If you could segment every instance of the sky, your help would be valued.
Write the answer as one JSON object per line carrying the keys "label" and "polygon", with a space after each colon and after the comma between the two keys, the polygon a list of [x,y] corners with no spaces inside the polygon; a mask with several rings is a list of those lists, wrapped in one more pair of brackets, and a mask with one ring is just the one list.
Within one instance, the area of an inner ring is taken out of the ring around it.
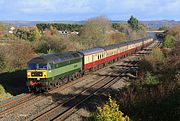
{"label": "sky", "polygon": [[113,20],[125,20],[125,21],[129,19],[131,15],[135,16],[139,20],[175,20],[179,21],[180,19],[180,0],[0,0],[0,20],[17,20],[40,21],[51,21],[76,20],[74,21],[86,20],[93,17],[100,16],[105,16],[110,19]]}

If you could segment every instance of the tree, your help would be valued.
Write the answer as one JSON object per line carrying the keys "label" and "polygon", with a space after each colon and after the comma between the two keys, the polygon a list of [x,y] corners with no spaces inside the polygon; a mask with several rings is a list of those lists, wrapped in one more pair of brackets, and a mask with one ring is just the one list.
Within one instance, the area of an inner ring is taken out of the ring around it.
{"label": "tree", "polygon": [[134,17],[132,15],[128,21],[129,26],[130,25],[132,29],[137,31],[139,28],[139,23],[137,19]]}
{"label": "tree", "polygon": [[86,22],[82,28],[82,30],[80,32],[80,36],[82,41],[81,41],[84,46],[88,45],[88,47],[92,47],[106,45],[108,44],[108,41],[106,41],[107,34],[112,30],[112,25],[110,21],[105,17],[97,17],[90,19]]}
{"label": "tree", "polygon": [[50,25],[49,29],[51,33],[51,35],[56,34],[57,31],[56,28],[51,25]]}
{"label": "tree", "polygon": [[30,30],[29,34],[29,38],[27,38],[31,41],[36,41],[40,40],[41,36],[41,35],[37,28],[36,29]]}

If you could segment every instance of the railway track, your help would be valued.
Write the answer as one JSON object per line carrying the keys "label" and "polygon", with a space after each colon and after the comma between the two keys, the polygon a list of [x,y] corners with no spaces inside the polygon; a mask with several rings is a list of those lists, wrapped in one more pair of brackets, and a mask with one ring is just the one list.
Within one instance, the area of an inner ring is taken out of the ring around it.
{"label": "railway track", "polygon": [[[37,95],[30,93],[26,93],[28,94],[23,94],[22,96],[18,96],[18,97],[0,105],[0,118],[4,117],[2,116],[8,113],[22,109],[22,107],[29,106],[34,102],[41,100],[45,95],[48,95],[48,93],[42,94],[37,94]],[[69,87],[70,87],[78,82],[83,81],[81,80],[76,80],[74,81],[73,81],[67,84],[62,86],[62,87],[55,89],[49,92],[50,93],[52,93],[56,91],[56,90],[61,91]]]}
{"label": "railway track", "polygon": [[[10,106],[7,104],[9,107],[10,108],[7,108],[4,110],[0,112],[0,117],[1,117],[6,114],[9,113],[13,112],[14,111],[22,109],[22,107],[28,104],[30,105],[31,102],[32,104],[32,102],[40,100],[41,97],[39,95],[35,95],[30,94],[26,95],[23,97],[30,96],[26,99],[22,98],[25,99],[19,103],[18,103],[15,105]],[[19,100],[13,100],[13,103],[15,101],[16,102]]]}
{"label": "railway track", "polygon": [[0,116],[7,112],[11,110],[18,105],[20,105],[20,104],[25,102],[30,99],[34,97],[33,96],[32,94],[23,94],[19,96],[14,99],[11,99],[11,100],[7,102],[2,104],[1,106],[0,104],[0,110],[1,108],[0,112]]}

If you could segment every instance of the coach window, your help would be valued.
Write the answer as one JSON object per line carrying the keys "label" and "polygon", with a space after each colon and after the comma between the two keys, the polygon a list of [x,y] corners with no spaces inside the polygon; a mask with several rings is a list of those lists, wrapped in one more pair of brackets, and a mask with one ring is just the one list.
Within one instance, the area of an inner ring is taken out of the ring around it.
{"label": "coach window", "polygon": [[87,58],[87,62],[89,62],[89,55]]}

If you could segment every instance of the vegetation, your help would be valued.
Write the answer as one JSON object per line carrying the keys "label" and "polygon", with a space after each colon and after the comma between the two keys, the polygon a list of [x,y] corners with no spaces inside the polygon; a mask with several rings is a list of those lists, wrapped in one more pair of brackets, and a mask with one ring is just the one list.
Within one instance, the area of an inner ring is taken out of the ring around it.
{"label": "vegetation", "polygon": [[70,31],[80,31],[80,30],[82,26],[83,25],[77,24],[69,24],[55,23],[50,23],[52,24],[46,23],[41,23],[36,25],[38,29],[42,32],[47,29],[50,29],[51,26],[58,30],[63,31],[67,30]]}
{"label": "vegetation", "polygon": [[147,55],[145,55],[143,60],[139,63],[139,68],[140,66],[139,70],[139,74],[142,76],[140,77],[144,77],[147,72],[154,72],[159,71],[160,68],[161,70],[161,65],[163,65],[165,60],[165,56],[162,50],[163,49],[158,48],[154,48],[156,49],[153,49],[151,54]]}
{"label": "vegetation", "polygon": [[148,72],[146,75],[145,80],[144,78],[145,84],[158,84],[159,82],[158,78],[154,76],[152,76],[152,74]]}
{"label": "vegetation", "polygon": [[110,40],[107,40],[108,33],[112,31],[111,24],[111,23],[107,18],[103,17],[94,17],[96,18],[89,19],[84,25],[80,33],[81,43],[83,45],[87,48],[87,44],[90,47],[101,46],[111,44]]}
{"label": "vegetation", "polygon": [[166,35],[163,41],[163,46],[167,48],[169,48],[173,47],[174,41],[175,40],[173,36],[171,35]]}
{"label": "vegetation", "polygon": [[11,97],[13,96],[11,94],[6,92],[3,86],[0,84],[0,101],[7,99]]}
{"label": "vegetation", "polygon": [[115,104],[117,103],[110,98],[112,97],[109,97],[109,101],[104,105],[102,107],[98,107],[95,113],[92,114],[91,119],[91,120],[96,121],[130,121],[129,117],[127,116],[123,116],[123,114],[119,109],[119,105]]}
{"label": "vegetation", "polygon": [[5,71],[10,71],[10,72],[15,70],[24,69],[26,66],[28,60],[34,56],[34,54],[33,49],[30,43],[28,42],[20,41],[16,42],[18,41],[13,41],[11,42],[7,45],[6,46],[2,46],[0,49],[0,54],[1,62],[0,62],[2,70],[0,70],[0,72]]}
{"label": "vegetation", "polygon": [[41,36],[40,33],[36,27],[34,28],[32,28],[28,29],[30,28],[25,28],[19,27],[15,32],[14,34],[17,38],[26,40],[31,41],[36,41],[40,40]]}
{"label": "vegetation", "polygon": [[139,23],[137,19],[134,17],[132,15],[128,21],[129,26],[130,25],[133,30],[138,30],[139,28]]}

